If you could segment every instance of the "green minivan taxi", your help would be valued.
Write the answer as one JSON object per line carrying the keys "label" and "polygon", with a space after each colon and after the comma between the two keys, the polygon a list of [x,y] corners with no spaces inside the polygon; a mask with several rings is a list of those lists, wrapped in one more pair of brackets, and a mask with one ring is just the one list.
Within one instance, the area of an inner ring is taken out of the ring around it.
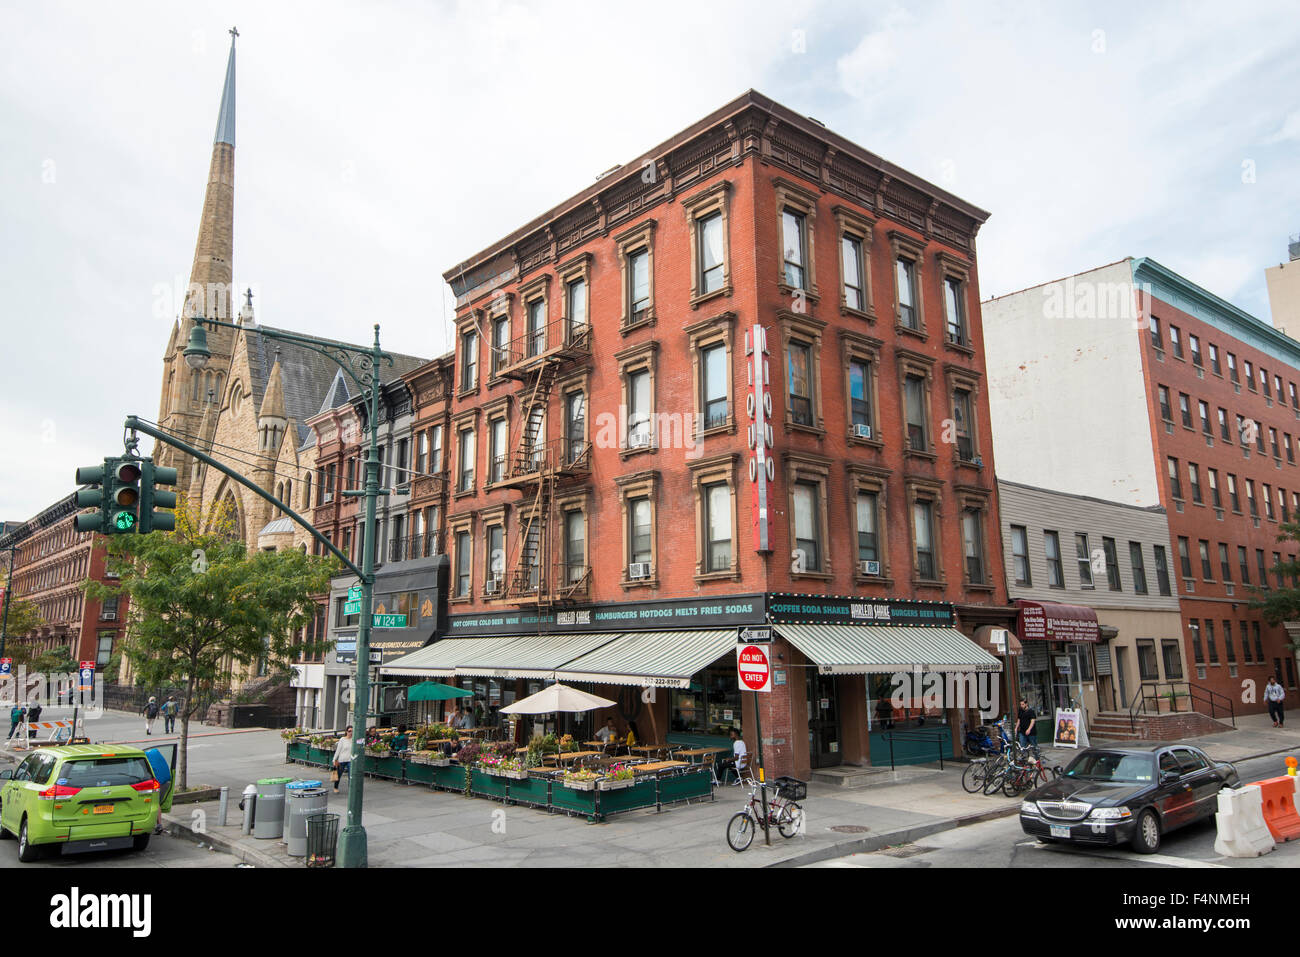
{"label": "green minivan taxi", "polygon": [[139,749],[116,745],[77,745],[43,748],[27,756],[16,769],[0,771],[0,838],[17,837],[19,861],[34,861],[48,848],[58,847],[63,855],[123,848],[145,849],[158,820],[164,792],[147,754]]}

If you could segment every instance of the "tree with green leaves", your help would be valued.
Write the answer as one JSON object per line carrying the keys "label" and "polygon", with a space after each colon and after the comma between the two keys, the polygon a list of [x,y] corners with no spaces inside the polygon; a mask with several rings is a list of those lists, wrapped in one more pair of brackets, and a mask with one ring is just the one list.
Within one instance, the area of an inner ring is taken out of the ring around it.
{"label": "tree with green leaves", "polygon": [[[15,665],[25,664],[32,658],[32,651],[29,645],[20,638],[43,627],[46,623],[35,603],[11,594],[6,599],[9,604],[7,621],[5,625],[6,644],[5,655],[13,658]],[[1,617],[4,609],[0,609]]]}
{"label": "tree with green leaves", "polygon": [[303,646],[297,637],[315,612],[312,596],[327,592],[338,562],[290,549],[272,552],[250,550],[234,536],[228,508],[216,506],[205,515],[181,502],[177,507],[175,532],[112,536],[106,540],[106,569],[120,576],[116,581],[88,582],[82,587],[95,599],[122,594],[129,595],[129,614],[122,648],[138,686],[183,688],[180,710],[179,788],[188,787],[187,752],[190,722],[214,688],[228,687],[263,659],[271,668],[287,668],[298,654],[322,649]]}
{"label": "tree with green leaves", "polygon": [[[1260,610],[1265,621],[1271,625],[1300,620],[1300,587],[1296,587],[1300,579],[1300,558],[1284,558],[1272,570],[1279,584],[1276,588],[1260,587],[1251,587],[1251,591],[1255,596],[1250,603],[1250,608]],[[1300,543],[1300,514],[1296,521],[1280,523],[1278,538],[1278,543],[1290,543],[1293,547]],[[1293,655],[1299,650],[1295,641],[1288,640],[1287,646]],[[1281,583],[1289,580],[1292,587],[1282,587]],[[1279,680],[1285,680],[1284,676],[1279,675]]]}

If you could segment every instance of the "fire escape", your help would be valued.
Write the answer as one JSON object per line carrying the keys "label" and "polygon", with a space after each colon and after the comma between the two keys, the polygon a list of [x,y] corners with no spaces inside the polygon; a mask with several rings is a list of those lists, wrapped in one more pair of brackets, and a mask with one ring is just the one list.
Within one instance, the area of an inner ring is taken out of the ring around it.
{"label": "fire escape", "polygon": [[[518,538],[491,600],[512,605],[534,605],[543,610],[577,602],[589,595],[590,566],[566,564],[561,537],[564,533],[563,522],[556,506],[556,492],[591,476],[591,447],[582,433],[547,439],[550,403],[556,381],[562,372],[591,360],[591,325],[558,321],[530,330],[510,344],[507,354],[500,356],[496,375],[519,381],[519,432],[503,464],[504,476],[496,485],[520,492]],[[552,431],[564,432],[568,422],[567,409],[559,408],[560,428]]]}

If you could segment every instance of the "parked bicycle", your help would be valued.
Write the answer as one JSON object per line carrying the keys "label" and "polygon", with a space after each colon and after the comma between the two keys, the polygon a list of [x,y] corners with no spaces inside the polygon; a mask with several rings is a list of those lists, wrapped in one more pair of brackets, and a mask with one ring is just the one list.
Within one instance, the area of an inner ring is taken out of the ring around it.
{"label": "parked bicycle", "polygon": [[788,839],[803,831],[804,813],[798,801],[806,798],[806,783],[791,777],[778,777],[767,786],[751,780],[745,807],[729,819],[726,831],[727,842],[734,851],[742,852],[748,849],[759,829],[764,826],[762,790],[767,789],[767,805],[766,828],[775,827],[784,838]]}
{"label": "parked bicycle", "polygon": [[969,793],[981,792],[990,793],[985,787],[986,781],[1001,769],[1006,755],[1015,744],[1007,732],[1003,721],[999,721],[991,726],[982,726],[977,730],[987,732],[978,738],[976,733],[966,732],[968,754],[973,750],[976,756],[964,772],[962,778],[962,786]]}

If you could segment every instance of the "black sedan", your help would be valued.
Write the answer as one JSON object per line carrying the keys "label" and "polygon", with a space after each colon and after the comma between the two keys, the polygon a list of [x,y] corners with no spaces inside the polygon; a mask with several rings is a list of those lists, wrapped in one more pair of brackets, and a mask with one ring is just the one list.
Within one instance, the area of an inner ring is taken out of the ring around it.
{"label": "black sedan", "polygon": [[1231,764],[1210,760],[1201,749],[1181,744],[1164,743],[1088,749],[1079,754],[1058,779],[1026,795],[1019,814],[1023,831],[1041,841],[1101,845],[1129,843],[1139,853],[1154,853],[1159,849],[1163,833],[1212,816],[1217,812],[1217,795],[1222,788],[1239,786],[1238,774]]}

